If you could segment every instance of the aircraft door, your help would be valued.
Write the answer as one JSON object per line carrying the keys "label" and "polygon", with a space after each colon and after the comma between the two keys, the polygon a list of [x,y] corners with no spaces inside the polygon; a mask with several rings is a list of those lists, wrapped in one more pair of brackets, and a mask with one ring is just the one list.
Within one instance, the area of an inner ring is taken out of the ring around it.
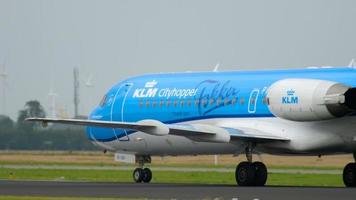
{"label": "aircraft door", "polygon": [[[115,95],[113,105],[112,103],[111,112],[111,121],[117,121],[121,122],[125,121],[125,105],[128,93],[129,93],[133,85],[133,83],[125,83],[119,87]],[[129,141],[129,138],[127,130],[118,128],[113,128],[113,131],[118,141]]]}
{"label": "aircraft door", "polygon": [[258,89],[253,89],[250,94],[248,105],[248,112],[251,113],[255,113],[257,108],[257,104],[260,90]]}

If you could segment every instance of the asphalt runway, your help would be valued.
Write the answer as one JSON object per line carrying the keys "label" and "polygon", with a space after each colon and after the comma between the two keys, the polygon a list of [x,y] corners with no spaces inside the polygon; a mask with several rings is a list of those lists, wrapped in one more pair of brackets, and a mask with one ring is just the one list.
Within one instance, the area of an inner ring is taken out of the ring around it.
{"label": "asphalt runway", "polygon": [[355,200],[356,196],[356,188],[330,188],[308,187],[280,187],[276,186],[258,187],[238,187],[234,185],[208,185],[186,184],[156,184],[112,183],[75,182],[36,181],[12,181],[2,180],[0,183],[0,195],[24,195],[28,196],[83,197],[112,197],[135,198],[160,199],[223,199],[246,200],[272,200],[281,199],[296,200],[321,199],[346,200],[350,199]]}

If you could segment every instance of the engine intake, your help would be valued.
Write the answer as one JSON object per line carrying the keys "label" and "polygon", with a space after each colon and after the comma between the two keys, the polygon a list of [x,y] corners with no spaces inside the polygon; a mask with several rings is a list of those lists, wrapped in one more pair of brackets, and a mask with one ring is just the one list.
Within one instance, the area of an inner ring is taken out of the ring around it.
{"label": "engine intake", "polygon": [[267,92],[267,96],[268,107],[272,113],[277,117],[289,120],[298,121],[312,121],[325,120],[344,116],[356,111],[356,89],[340,83],[329,81],[313,79],[285,79],[276,82],[270,86]]}

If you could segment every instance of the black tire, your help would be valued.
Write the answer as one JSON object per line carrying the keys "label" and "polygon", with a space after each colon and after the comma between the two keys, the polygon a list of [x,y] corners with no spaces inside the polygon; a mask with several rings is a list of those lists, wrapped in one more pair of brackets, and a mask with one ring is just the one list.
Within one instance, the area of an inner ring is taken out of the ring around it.
{"label": "black tire", "polygon": [[254,162],[253,165],[255,169],[255,180],[254,185],[257,186],[264,186],[266,183],[268,174],[267,169],[267,167],[261,162]]}
{"label": "black tire", "polygon": [[143,177],[142,181],[145,183],[149,183],[151,181],[152,177],[152,173],[150,169],[148,168],[144,168],[143,171]]}
{"label": "black tire", "polygon": [[346,187],[356,187],[356,163],[348,163],[345,167],[343,171],[343,180]]}
{"label": "black tire", "polygon": [[136,168],[133,173],[133,178],[136,183],[141,183],[143,181],[144,173],[143,169],[139,168]]}
{"label": "black tire", "polygon": [[250,163],[246,162],[242,162],[237,166],[235,174],[236,181],[239,186],[252,186],[254,185],[255,175],[255,170],[254,166]]}

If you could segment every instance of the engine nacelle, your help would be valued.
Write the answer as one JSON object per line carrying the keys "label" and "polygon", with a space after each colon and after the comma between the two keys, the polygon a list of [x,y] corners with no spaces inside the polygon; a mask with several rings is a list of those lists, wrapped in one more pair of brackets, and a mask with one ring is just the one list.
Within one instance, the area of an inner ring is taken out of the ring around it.
{"label": "engine nacelle", "polygon": [[312,121],[325,120],[344,116],[356,110],[356,89],[336,82],[313,79],[285,79],[276,82],[270,86],[267,92],[267,101],[269,110],[277,117],[289,120],[298,121]]}

